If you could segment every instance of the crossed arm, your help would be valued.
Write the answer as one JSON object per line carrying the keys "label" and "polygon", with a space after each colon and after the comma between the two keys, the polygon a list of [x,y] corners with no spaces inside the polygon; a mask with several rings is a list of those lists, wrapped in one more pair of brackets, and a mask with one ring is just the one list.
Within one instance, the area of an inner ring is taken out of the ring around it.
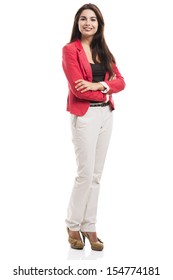
{"label": "crossed arm", "polygon": [[65,46],[63,49],[63,59],[62,63],[63,69],[69,84],[69,86],[71,90],[75,96],[81,99],[98,101],[105,102],[107,99],[106,94],[110,94],[118,92],[123,89],[124,89],[125,85],[125,84],[124,80],[119,71],[117,67],[114,64],[114,71],[115,75],[111,79],[101,82],[95,83],[88,81],[84,79],[83,78],[80,67],[77,60],[78,60],[77,55],[75,51],[70,49]]}

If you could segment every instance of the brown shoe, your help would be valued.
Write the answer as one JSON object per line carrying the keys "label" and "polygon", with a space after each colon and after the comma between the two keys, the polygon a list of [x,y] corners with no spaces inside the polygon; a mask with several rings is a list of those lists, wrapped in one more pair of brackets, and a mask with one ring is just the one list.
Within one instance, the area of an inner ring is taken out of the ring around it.
{"label": "brown shoe", "polygon": [[96,243],[95,241],[91,241],[91,240],[87,232],[82,232],[83,239],[84,245],[85,243],[85,238],[87,238],[89,240],[91,247],[92,250],[98,251],[102,251],[104,247],[103,243],[98,237]]}
{"label": "brown shoe", "polygon": [[68,236],[68,242],[70,243],[71,247],[71,248],[76,249],[78,249],[79,250],[84,248],[84,244],[81,240],[75,239],[71,237],[70,238],[70,233],[69,228],[67,228]]}

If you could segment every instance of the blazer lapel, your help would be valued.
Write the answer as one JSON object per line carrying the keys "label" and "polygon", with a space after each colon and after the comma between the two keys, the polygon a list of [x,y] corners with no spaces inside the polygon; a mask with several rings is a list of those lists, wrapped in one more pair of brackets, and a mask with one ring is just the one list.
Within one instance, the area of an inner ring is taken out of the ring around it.
{"label": "blazer lapel", "polygon": [[76,41],[75,42],[76,47],[78,50],[79,63],[81,67],[81,71],[82,70],[85,77],[88,81],[92,82],[92,72],[90,64],[88,61],[87,57],[83,48],[80,40],[79,39]]}

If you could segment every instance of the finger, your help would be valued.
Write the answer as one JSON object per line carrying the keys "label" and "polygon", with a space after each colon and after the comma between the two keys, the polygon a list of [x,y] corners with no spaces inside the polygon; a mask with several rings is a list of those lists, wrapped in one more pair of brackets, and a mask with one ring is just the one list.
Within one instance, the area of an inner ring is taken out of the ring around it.
{"label": "finger", "polygon": [[82,82],[79,82],[75,87],[76,88],[78,88],[85,85],[82,84]]}
{"label": "finger", "polygon": [[80,91],[82,92],[80,93],[83,93],[87,91],[88,91],[88,89],[84,89]]}
{"label": "finger", "polygon": [[82,85],[83,86],[79,86],[77,89],[77,91],[81,91],[81,90],[86,88],[86,86]]}
{"label": "finger", "polygon": [[78,90],[80,90],[86,87],[86,85],[78,84],[78,85],[74,87]]}
{"label": "finger", "polygon": [[85,92],[91,89],[88,87],[84,88],[86,89],[81,90],[81,93]]}
{"label": "finger", "polygon": [[75,83],[78,83],[84,81],[80,79],[78,80],[76,80]]}
{"label": "finger", "polygon": [[82,85],[78,84],[75,86],[76,89],[80,87]]}

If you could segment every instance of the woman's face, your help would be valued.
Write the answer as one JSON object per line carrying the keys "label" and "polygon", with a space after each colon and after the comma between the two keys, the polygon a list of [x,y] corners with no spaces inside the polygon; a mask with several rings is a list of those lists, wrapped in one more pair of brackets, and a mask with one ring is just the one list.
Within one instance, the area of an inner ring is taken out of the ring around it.
{"label": "woman's face", "polygon": [[85,37],[90,37],[92,38],[97,31],[98,29],[98,21],[96,15],[93,11],[89,9],[84,9],[80,15],[78,23],[78,27],[80,32],[81,32],[81,36],[84,38]]}

